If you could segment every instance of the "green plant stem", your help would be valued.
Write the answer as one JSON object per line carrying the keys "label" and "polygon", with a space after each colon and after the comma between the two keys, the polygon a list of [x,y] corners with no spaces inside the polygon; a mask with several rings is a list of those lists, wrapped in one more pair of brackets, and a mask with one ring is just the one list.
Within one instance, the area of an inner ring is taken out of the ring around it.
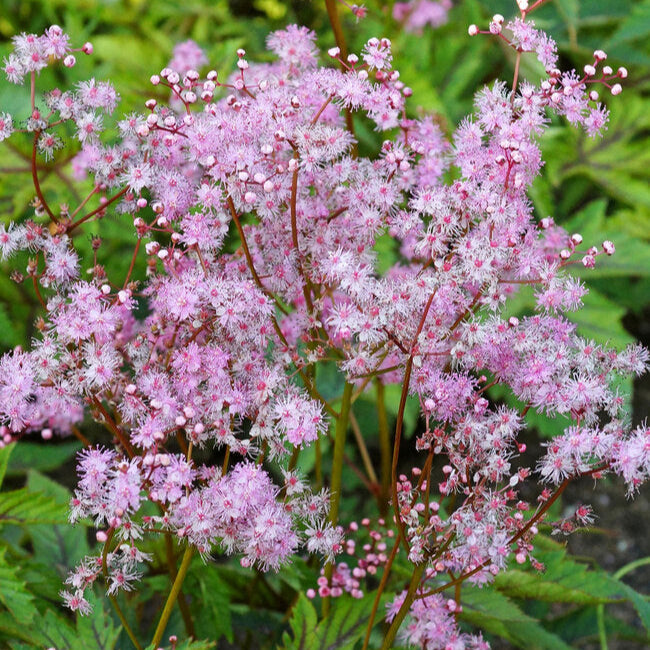
{"label": "green plant stem", "polygon": [[375,379],[376,395],[377,397],[376,402],[378,422],[380,453],[380,479],[381,483],[380,502],[380,512],[383,517],[387,516],[390,489],[391,473],[391,458],[390,437],[385,400],[385,391],[383,383],[379,379]]}
{"label": "green plant stem", "polygon": [[[339,416],[336,421],[335,434],[335,438],[330,485],[331,495],[329,516],[329,520],[333,527],[337,527],[341,493],[342,473],[344,461],[344,456],[345,440],[349,422],[349,417],[353,387],[352,383],[346,382],[344,387],[340,412]],[[325,576],[330,582],[333,570],[333,563],[329,562],[325,568]],[[329,598],[323,599],[323,615],[326,616],[329,610]]]}
{"label": "green plant stem", "polygon": [[[137,650],[142,650],[142,647],[130,626],[123,613],[115,596],[109,594],[108,597],[124,629]],[[107,541],[106,539],[102,553],[102,573],[107,584],[108,582],[108,568],[107,561],[108,551],[115,531],[112,528],[108,533]]]}
{"label": "green plant stem", "polygon": [[[196,634],[192,617],[189,607],[183,596],[182,589],[179,593],[178,603],[186,632],[190,638],[196,638]],[[174,552],[171,532],[165,533],[165,542],[170,578],[173,584],[177,576],[176,563],[176,559]]]}
{"label": "green plant stem", "polygon": [[427,563],[423,562],[415,567],[407,593],[403,602],[399,610],[391,624],[382,643],[381,650],[389,650],[392,646],[393,642],[402,623],[407,614],[414,599]]}
{"label": "green plant stem", "polygon": [[181,591],[182,585],[187,574],[193,553],[193,547],[188,545],[185,551],[177,574],[166,602],[162,613],[154,634],[151,644],[154,648],[158,647],[162,638],[174,605]]}
{"label": "green plant stem", "polygon": [[[607,634],[605,624],[604,612],[605,610],[605,603],[600,603],[597,607],[596,616],[597,614],[597,620],[598,632],[601,650],[608,650]],[[650,556],[648,556],[634,561],[625,565],[615,573],[613,575],[614,579],[619,580],[625,575],[633,571],[642,566],[650,564]]]}
{"label": "green plant stem", "polygon": [[376,489],[379,484],[378,478],[374,469],[367,446],[364,441],[362,432],[359,424],[352,410],[350,410],[349,417],[351,428],[355,438],[367,477],[372,488],[373,494],[376,494]]}

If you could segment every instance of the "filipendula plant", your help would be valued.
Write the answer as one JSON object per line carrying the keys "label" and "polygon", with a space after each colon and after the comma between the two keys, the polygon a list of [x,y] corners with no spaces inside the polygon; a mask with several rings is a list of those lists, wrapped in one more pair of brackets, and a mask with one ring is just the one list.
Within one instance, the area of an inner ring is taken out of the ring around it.
{"label": "filipendula plant", "polygon": [[[214,70],[201,74],[208,61],[192,42],[178,47],[171,65],[149,79],[152,95],[143,112],[122,117],[110,142],[101,133],[120,101],[111,83],[91,79],[66,89],[37,90],[40,70],[49,65],[75,66],[75,51],[60,27],[18,36],[3,68],[10,82],[30,84],[30,105],[23,115],[0,114],[0,140],[20,132],[32,140],[33,219],[0,227],[2,259],[28,250],[28,266],[12,278],[30,284],[42,307],[31,349],[16,348],[0,360],[0,410],[3,445],[36,431],[46,438],[73,434],[87,443],[82,430],[89,417],[104,427],[105,440],[80,452],[70,521],[92,520],[101,549],[71,572],[60,595],[72,610],[89,613],[88,589],[101,582],[136,648],[142,646],[114,596],[135,589],[151,557],[144,549],[146,540],[167,535],[185,550],[151,643],[159,646],[175,601],[187,604],[181,590],[192,556],[236,555],[244,568],[279,571],[298,553],[319,554],[325,561],[321,578],[308,595],[321,598],[324,616],[334,596],[363,596],[368,576],[378,576],[364,644],[366,648],[397,556],[406,557],[412,577],[388,604],[383,648],[391,647],[400,629],[403,642],[422,648],[489,647],[481,636],[458,629],[462,583],[488,584],[513,561],[541,569],[532,543],[542,521],[565,533],[591,521],[591,509],[582,506],[573,517],[553,521],[548,511],[573,479],[620,474],[633,494],[650,472],[650,433],[645,426],[629,431],[616,378],[645,371],[649,354],[638,345],[619,352],[583,339],[564,313],[580,308],[586,288],[566,271],[575,263],[590,268],[615,251],[613,242],[586,242],[556,226],[551,216],[535,221],[527,192],[543,165],[538,144],[553,112],[598,137],[609,117],[596,88],[619,94],[626,70],[607,67],[605,51],[596,51],[581,72],[558,70],[555,42],[528,18],[541,3],[520,1],[517,19],[494,16],[486,31],[470,25],[469,35],[493,34],[517,53],[513,83],[499,82],[477,93],[475,109],[448,140],[432,117],[410,118],[405,105],[412,92],[399,79],[388,38],[371,38],[359,55],[347,53],[334,17],[338,46],[327,50],[333,65],[321,66],[313,31],[292,25],[267,37],[275,62],[255,65],[239,49],[236,73],[224,79]],[[345,438],[357,398],[373,389],[381,412],[386,384],[400,387],[392,452],[383,426],[380,503],[390,504],[385,542],[370,545],[353,571],[334,557],[345,549],[354,555],[355,523],[346,542],[339,518]],[[40,187],[38,160],[50,160],[71,136],[82,146],[72,165],[78,179],[90,178],[92,190],[74,206],[59,204]],[[84,226],[114,214],[133,235],[132,259],[125,277],[113,277],[103,264],[101,240],[94,238],[91,258],[78,253]],[[531,409],[569,419],[564,433],[549,442],[534,467],[521,462],[523,415]],[[299,452],[329,433],[333,441],[328,491],[297,470]],[[398,471],[408,396],[416,397],[424,424],[414,443],[423,457],[410,478]],[[358,156],[351,113],[360,113],[387,137],[374,156]],[[520,318],[507,317],[508,299],[525,286],[535,291],[536,312]],[[322,397],[318,368],[337,363],[343,388],[338,401]],[[388,233],[399,250],[399,261],[381,274],[374,244]],[[540,83],[519,80],[519,61],[528,52],[547,68]],[[489,404],[485,390],[499,383],[526,406],[521,410]],[[219,462],[208,462],[204,447],[220,450]],[[432,471],[437,457],[445,458],[440,476]]]}

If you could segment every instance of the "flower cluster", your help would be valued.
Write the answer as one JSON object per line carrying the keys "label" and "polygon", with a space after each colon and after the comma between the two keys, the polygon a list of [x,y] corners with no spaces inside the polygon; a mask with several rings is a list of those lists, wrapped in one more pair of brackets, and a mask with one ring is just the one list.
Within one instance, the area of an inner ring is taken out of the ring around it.
{"label": "flower cluster", "polygon": [[396,2],[393,6],[393,16],[397,21],[401,22],[406,30],[417,34],[421,33],[426,25],[434,28],[438,27],[446,23],[448,19],[448,13],[452,6],[452,0],[411,0],[407,2]]}
{"label": "flower cluster", "polygon": [[[101,574],[107,577],[109,593],[131,588],[146,557],[139,547],[144,536],[172,533],[207,557],[219,550],[240,554],[242,565],[278,569],[303,545],[330,558],[347,547],[335,520],[327,522],[328,493],[313,493],[294,471],[298,452],[327,433],[329,416],[345,421],[319,393],[317,363],[335,360],[346,383],[361,392],[372,378],[403,386],[396,436],[398,449],[407,394],[418,399],[426,426],[416,443],[427,458],[411,477],[393,476],[394,543],[403,545],[412,564],[427,566],[419,590],[436,592],[413,601],[406,640],[424,647],[485,647],[483,640],[457,631],[452,606],[437,595],[449,573],[483,584],[504,568],[510,556],[523,564],[530,555],[532,538],[556,495],[546,487],[536,506],[521,500],[518,484],[535,477],[561,490],[571,478],[616,471],[633,491],[650,475],[647,426],[629,433],[614,384],[618,375],[645,372],[649,354],[637,345],[619,353],[582,339],[564,313],[579,307],[586,289],[565,270],[578,261],[588,268],[615,251],[611,241],[587,248],[548,219],[536,222],[526,192],[543,165],[538,140],[554,111],[594,135],[603,130],[608,116],[591,84],[599,83],[618,95],[625,70],[598,69],[606,55],[598,50],[582,73],[558,71],[555,43],[524,17],[508,23],[496,15],[486,32],[505,39],[518,53],[535,52],[548,71],[540,83],[495,84],[477,94],[476,109],[448,140],[432,118],[411,119],[405,106],[412,92],[399,78],[388,39],[371,38],[359,55],[328,50],[338,68],[321,66],[313,32],[293,25],[268,37],[275,62],[253,65],[239,49],[236,72],[223,81],[215,70],[199,73],[207,59],[191,42],[179,46],[170,65],[149,79],[159,98],[147,100],[146,111],[120,120],[118,141],[106,144],[98,137],[119,99],[110,84],[93,80],[46,94],[47,114],[34,107],[24,129],[34,136],[35,153],[54,156],[59,123],[72,122],[82,149],[73,163],[76,176],[89,179],[94,189],[76,211],[49,206],[36,181],[37,207],[34,219],[0,230],[2,259],[26,249],[32,256],[27,272],[44,308],[39,337],[28,352],[18,349],[0,359],[0,414],[5,442],[31,431],[70,434],[88,413],[110,433],[112,446],[84,450],[79,459],[79,484],[72,503],[72,519],[92,518],[106,547],[103,557],[87,559],[70,578],[65,600],[73,609],[89,610],[83,593]],[[127,278],[112,278],[101,263],[102,244],[97,240],[90,266],[76,253],[74,236],[86,222],[103,217],[111,209],[121,216],[136,242]],[[488,403],[484,392],[495,383],[505,386],[530,409],[571,417],[572,425],[548,446],[536,469],[520,465],[522,412]],[[21,35],[4,68],[10,81],[18,83],[69,51],[67,36],[54,26],[41,37]],[[344,563],[319,581],[320,595],[362,594],[361,580],[391,562],[385,541],[371,536],[364,561],[351,571]],[[345,115],[359,110],[386,139],[374,157],[359,157]],[[520,319],[506,316],[507,299],[526,284],[536,289],[536,312]],[[388,232],[400,258],[385,274],[378,271],[376,241]],[[219,465],[195,459],[210,446],[219,451]],[[12,133],[12,116],[0,114],[0,138]],[[446,457],[438,482],[432,473],[433,456]],[[147,279],[135,281],[132,269],[142,261]],[[410,603],[404,594],[391,607],[392,616]],[[441,503],[454,493],[457,507],[447,513]],[[420,3],[407,16],[436,3]]]}

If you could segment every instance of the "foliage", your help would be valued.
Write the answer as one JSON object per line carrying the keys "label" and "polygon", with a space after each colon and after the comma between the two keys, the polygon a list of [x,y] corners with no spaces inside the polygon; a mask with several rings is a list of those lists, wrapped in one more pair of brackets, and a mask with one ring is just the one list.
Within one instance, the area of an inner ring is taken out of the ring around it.
{"label": "foliage", "polygon": [[[331,429],[312,412],[315,444],[298,446],[287,463],[268,467],[269,482],[260,487],[266,499],[257,511],[251,496],[237,526],[271,511],[284,471],[298,470],[312,481],[316,503],[319,488],[338,479],[342,496],[329,523],[318,523],[337,547],[336,524],[360,522],[345,533],[367,545],[380,572],[366,572],[367,592],[338,595],[330,590],[350,591],[348,565],[331,565],[319,574],[318,563],[301,555],[287,565],[273,559],[256,564],[249,553],[241,566],[215,554],[214,538],[189,535],[202,556],[191,559],[178,599],[167,600],[188,544],[183,527],[144,539],[121,538],[150,558],[138,591],[123,590],[107,599],[101,584],[119,547],[111,537],[118,526],[87,507],[79,527],[66,524],[75,486],[74,457],[83,446],[112,444],[128,426],[100,410],[114,410],[121,391],[107,392],[92,407],[91,417],[73,424],[78,441],[53,440],[47,426],[42,440],[7,444],[0,452],[0,644],[13,649],[39,647],[107,649],[129,647],[133,636],[176,650],[201,650],[213,647],[339,650],[381,646],[394,627],[382,622],[387,607],[399,608],[400,598],[426,598],[422,593],[405,595],[418,570],[405,551],[387,561],[391,546],[389,501],[415,504],[442,521],[460,512],[461,497],[441,488],[435,511],[416,484],[418,474],[396,480],[397,458],[391,486],[386,436],[396,428],[412,444],[434,434],[434,415],[424,407],[425,396],[360,376],[353,379],[369,390],[350,395],[339,368],[354,342],[307,371],[295,363],[295,381],[282,385],[288,413],[308,411],[306,393],[334,415]],[[624,95],[607,102],[611,115],[605,139],[593,138],[556,115],[540,144],[544,164],[528,193],[536,220],[551,216],[570,234],[579,233],[586,244],[615,241],[616,255],[600,255],[594,269],[575,253],[569,264],[588,289],[583,308],[566,315],[594,347],[623,351],[635,341],[622,323],[630,313],[642,319],[650,294],[650,169],[647,144],[650,2],[617,1],[547,2],[535,15],[537,26],[556,35],[563,68],[581,68],[594,49],[606,49],[613,69],[624,64],[630,71]],[[336,43],[335,28],[322,4],[268,0],[253,2],[71,2],[8,3],[0,28],[6,39],[19,32],[38,33],[56,22],[78,42],[92,41],[96,56],[79,59],[71,70],[49,67],[38,76],[39,88],[71,86],[91,77],[113,80],[122,99],[119,111],[142,113],[145,99],[168,102],[168,88],[142,84],[167,64],[175,44],[193,38],[222,72],[237,68],[239,47],[260,56],[269,32],[295,22],[316,29],[322,50]],[[454,571],[430,568],[424,583],[447,603],[446,616],[468,640],[475,632],[521,647],[564,649],[610,634],[642,647],[650,637],[649,600],[616,577],[574,559],[552,538],[528,535],[538,518],[553,517],[557,532],[567,523],[556,510],[555,496],[510,525],[509,559],[487,586],[454,585]],[[477,88],[511,74],[520,59],[512,48],[486,37],[467,39],[468,24],[488,25],[494,13],[514,14],[511,0],[458,0],[443,25],[413,33],[407,19],[389,11],[395,3],[368,3],[367,16],[360,19],[342,4],[338,7],[350,52],[361,52],[370,38],[389,34],[394,59],[417,101],[406,105],[409,119],[430,115],[443,136],[451,138],[459,121],[472,110]],[[90,219],[73,242],[81,260],[95,259],[109,278],[128,278],[134,290],[148,281],[157,262],[132,265],[133,231],[127,217],[109,212],[103,219]],[[5,350],[25,349],[43,333],[41,296],[30,285],[0,274],[0,347]],[[34,217],[30,134],[18,134],[3,145],[0,202],[5,227]],[[60,204],[78,205],[96,187],[92,174],[80,181],[70,165],[78,146],[67,141],[54,160],[39,159],[42,193]],[[524,414],[528,425],[557,440],[583,416],[530,408],[527,395],[489,377],[483,380],[492,400]],[[100,558],[96,587],[87,590],[89,616],[71,615],[62,607],[63,580],[87,557]],[[250,302],[273,299],[274,314],[302,313],[301,300],[263,278],[246,286]],[[233,190],[241,225],[235,217],[224,236],[224,250],[236,262],[245,258],[240,238],[259,224]],[[371,115],[355,112],[351,119],[360,155],[376,159],[386,133],[379,133]],[[265,352],[272,358],[284,341],[296,358],[312,359],[321,338],[332,335],[322,323],[311,324],[292,347],[278,335]],[[404,262],[404,253],[391,231],[370,241],[378,259],[376,273],[383,277]],[[538,299],[531,289],[512,297],[502,322],[523,322],[536,312]],[[29,86],[0,86],[0,110],[18,114],[30,103]],[[200,442],[186,457],[206,466],[229,468],[230,449],[202,447]],[[622,602],[634,610],[644,629],[620,620],[607,605]],[[168,526],[155,499],[142,505],[143,522]],[[538,81],[545,69],[538,61],[521,59],[521,80]],[[393,534],[414,544],[426,523],[423,518],[416,531],[393,525]],[[2,267],[25,269],[36,252],[30,248]],[[108,458],[112,480],[125,470],[125,455]],[[153,220],[154,182],[143,190],[149,202],[139,214]],[[220,495],[240,490],[238,480],[219,488],[213,473],[209,489]],[[158,251],[170,241],[164,228],[147,234]],[[620,373],[611,390],[629,394],[633,381]],[[143,321],[150,310],[141,296],[134,303],[135,320]],[[574,474],[599,473],[592,455]],[[447,559],[443,551],[457,542],[452,534],[429,566]],[[350,570],[367,570],[348,546]],[[247,436],[254,420],[238,420],[238,435]],[[255,264],[262,265],[264,246],[252,245]],[[410,378],[413,351],[399,362]],[[459,169],[444,169],[445,182],[460,177]],[[287,509],[305,506],[281,494]],[[242,483],[260,478],[250,465]],[[109,126],[108,139],[118,144],[119,130]],[[634,482],[621,464],[617,468],[634,491]],[[603,461],[607,467],[616,467],[616,451]],[[399,470],[420,462],[413,453]],[[558,499],[565,486],[563,474],[556,483]],[[245,552],[235,539],[227,549]],[[305,286],[317,295],[313,276]],[[327,283],[341,282],[333,269]],[[379,587],[383,568],[391,577]],[[377,508],[387,520],[375,524]],[[118,302],[118,285],[108,289]],[[88,402],[101,393],[88,389]],[[450,474],[435,467],[441,481]],[[179,328],[168,346],[170,357]],[[119,366],[131,363],[125,352]],[[627,396],[620,407],[631,409]],[[306,517],[304,527],[317,526]]]}

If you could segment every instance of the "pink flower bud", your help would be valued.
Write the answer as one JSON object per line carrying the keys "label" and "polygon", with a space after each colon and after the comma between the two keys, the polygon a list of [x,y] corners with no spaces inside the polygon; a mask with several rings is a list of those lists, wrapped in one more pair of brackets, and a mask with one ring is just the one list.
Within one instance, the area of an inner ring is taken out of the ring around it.
{"label": "pink flower bud", "polygon": [[615,247],[614,245],[611,241],[608,240],[604,241],[602,245],[604,252],[608,255],[613,255],[615,252]]}
{"label": "pink flower bud", "polygon": [[76,63],[76,58],[72,55],[70,54],[65,57],[63,61],[65,67],[72,68]]}
{"label": "pink flower bud", "polygon": [[86,42],[82,47],[82,52],[86,54],[86,55],[90,55],[93,53],[94,49],[92,43],[88,42]]}
{"label": "pink flower bud", "polygon": [[474,36],[478,34],[479,32],[477,25],[473,24],[471,24],[468,29],[468,33],[470,36]]}
{"label": "pink flower bud", "polygon": [[595,258],[591,255],[585,255],[582,260],[582,263],[585,268],[594,268],[595,264]]}
{"label": "pink flower bud", "polygon": [[622,88],[621,84],[614,84],[611,89],[611,94],[614,96],[618,95],[622,92]]}

